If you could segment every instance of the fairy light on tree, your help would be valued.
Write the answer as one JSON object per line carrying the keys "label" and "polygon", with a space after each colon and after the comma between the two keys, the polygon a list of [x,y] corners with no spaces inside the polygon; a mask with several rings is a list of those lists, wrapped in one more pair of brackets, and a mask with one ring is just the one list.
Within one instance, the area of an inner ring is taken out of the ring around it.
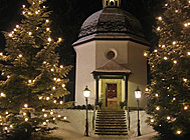
{"label": "fairy light on tree", "polygon": [[190,134],[190,119],[190,112],[189,107],[190,101],[189,97],[190,89],[190,44],[190,27],[188,24],[190,21],[190,4],[189,0],[165,0],[165,4],[163,6],[164,12],[156,18],[157,22],[157,27],[155,27],[155,31],[159,37],[158,46],[154,51],[150,52],[148,56],[150,68],[151,76],[151,84],[147,86],[151,89],[147,94],[148,102],[148,106],[147,113],[155,119],[153,123],[150,117],[148,120],[149,124],[165,139],[184,139],[189,138]]}
{"label": "fairy light on tree", "polygon": [[[59,66],[59,56],[55,50],[63,39],[59,38],[55,39],[51,38],[51,21],[49,17],[50,12],[42,4],[47,0],[28,0],[29,5],[22,5],[22,14],[23,18],[21,23],[16,25],[12,32],[4,32],[6,43],[6,49],[2,52],[0,52],[0,59],[3,63],[0,64],[0,71],[3,81],[0,81],[0,96],[1,109],[4,110],[1,120],[5,120],[5,122],[1,122],[2,126],[0,129],[7,127],[7,133],[10,128],[14,130],[9,132],[12,136],[18,132],[23,131],[20,135],[24,139],[30,139],[32,133],[36,132],[34,128],[45,128],[41,125],[47,126],[48,123],[55,122],[55,120],[61,120],[62,116],[55,112],[51,111],[55,108],[62,108],[67,103],[59,102],[63,97],[69,93],[65,85],[64,88],[62,83],[66,84],[68,81],[67,76],[72,67],[73,66]],[[44,131],[44,129],[39,129],[39,131]],[[57,80],[54,80],[55,76]],[[13,125],[14,127],[8,127]],[[0,133],[1,134],[5,135],[7,134]],[[20,138],[18,134],[18,139]]]}

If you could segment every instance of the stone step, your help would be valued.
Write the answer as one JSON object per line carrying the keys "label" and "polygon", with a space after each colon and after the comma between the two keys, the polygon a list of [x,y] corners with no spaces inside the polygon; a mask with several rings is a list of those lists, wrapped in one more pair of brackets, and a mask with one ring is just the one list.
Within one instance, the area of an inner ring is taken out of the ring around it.
{"label": "stone step", "polygon": [[96,129],[95,132],[127,132],[127,129]]}
{"label": "stone step", "polygon": [[101,127],[103,126],[99,127],[96,127],[97,130],[109,129],[118,130],[118,129],[123,130],[127,130],[127,128],[126,127],[116,126],[107,126]]}
{"label": "stone step", "polygon": [[118,135],[119,136],[124,135],[128,135],[128,132],[95,132],[95,134],[100,135]]}
{"label": "stone step", "polygon": [[123,124],[105,124],[107,125],[103,124],[96,124],[96,127],[126,127],[127,129],[127,125],[122,123]]}

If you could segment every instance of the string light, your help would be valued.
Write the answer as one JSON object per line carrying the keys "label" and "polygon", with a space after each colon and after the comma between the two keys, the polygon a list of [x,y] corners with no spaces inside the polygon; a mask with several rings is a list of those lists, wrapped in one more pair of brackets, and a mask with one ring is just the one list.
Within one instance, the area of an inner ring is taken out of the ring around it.
{"label": "string light", "polygon": [[13,125],[10,125],[10,128],[13,128]]}
{"label": "string light", "polygon": [[60,68],[63,68],[63,65],[60,65]]}
{"label": "string light", "polygon": [[46,28],[46,31],[50,31],[50,28]]}
{"label": "string light", "polygon": [[42,96],[40,96],[39,99],[40,101],[42,98]]}
{"label": "string light", "polygon": [[27,108],[28,108],[28,104],[24,104],[24,107]]}
{"label": "string light", "polygon": [[66,116],[62,119],[67,120],[67,117]]}
{"label": "string light", "polygon": [[20,54],[17,56],[20,58],[23,56]]}
{"label": "string light", "polygon": [[55,113],[51,112],[50,111],[50,115],[53,115]]}
{"label": "string light", "polygon": [[28,15],[31,15],[31,12],[28,12]]}
{"label": "string light", "polygon": [[6,97],[6,96],[2,91],[0,95],[2,97]]}
{"label": "string light", "polygon": [[182,132],[181,130],[177,130],[176,133],[177,134],[179,135],[183,133]]}
{"label": "string light", "polygon": [[53,72],[54,70],[52,67],[51,71]]}
{"label": "string light", "polygon": [[9,113],[7,110],[5,114],[8,115]]}
{"label": "string light", "polygon": [[19,25],[16,25],[16,28],[19,28]]}
{"label": "string light", "polygon": [[160,20],[161,22],[162,18],[161,16],[157,18],[159,19],[157,20]]}
{"label": "string light", "polygon": [[164,56],[164,60],[167,60],[169,58],[165,57]]}
{"label": "string light", "polygon": [[172,118],[169,116],[167,116],[167,120],[170,120]]}
{"label": "string light", "polygon": [[45,112],[45,109],[42,109],[42,112]]}
{"label": "string light", "polygon": [[54,81],[58,80],[56,79],[58,78],[54,78]]}
{"label": "string light", "polygon": [[55,90],[56,89],[55,85],[52,89]]}
{"label": "string light", "polygon": [[9,35],[9,37],[12,37],[13,36],[11,32]]}
{"label": "string light", "polygon": [[172,62],[175,64],[177,64],[177,61],[175,60]]}
{"label": "string light", "polygon": [[49,37],[48,40],[50,42],[53,40]]}
{"label": "string light", "polygon": [[63,101],[60,101],[60,104],[63,104]]}
{"label": "string light", "polygon": [[160,95],[156,94],[154,95],[157,97]]}
{"label": "string light", "polygon": [[26,123],[29,119],[27,118],[25,118]]}
{"label": "string light", "polygon": [[158,50],[154,50],[154,52],[158,52]]}
{"label": "string light", "polygon": [[162,48],[165,48],[165,45],[162,45]]}
{"label": "string light", "polygon": [[190,52],[187,52],[187,55],[190,55]]}
{"label": "string light", "polygon": [[50,20],[46,19],[46,23],[49,23],[49,21]]}
{"label": "string light", "polygon": [[171,44],[176,45],[176,41],[172,41],[174,42]]}
{"label": "string light", "polygon": [[43,125],[47,125],[47,123],[45,122],[43,122]]}
{"label": "string light", "polygon": [[177,99],[174,97],[173,100],[174,101]]}
{"label": "string light", "polygon": [[57,103],[57,101],[55,100],[52,102]]}
{"label": "string light", "polygon": [[23,15],[27,12],[23,11],[23,13],[22,11]]}
{"label": "string light", "polygon": [[150,121],[151,123],[155,123],[153,122],[156,120],[152,119]]}
{"label": "string light", "polygon": [[44,114],[45,119],[47,116],[47,114]]}
{"label": "string light", "polygon": [[58,115],[58,118],[62,117],[60,116],[62,115]]}
{"label": "string light", "polygon": [[59,37],[58,42],[61,42],[62,40],[62,38],[60,38]]}
{"label": "string light", "polygon": [[187,110],[189,108],[186,106],[185,105],[184,110]]}
{"label": "string light", "polygon": [[24,111],[23,116],[26,116],[26,113]]}
{"label": "string light", "polygon": [[23,5],[23,8],[25,8],[25,5]]}
{"label": "string light", "polygon": [[3,129],[7,131],[8,129],[8,127],[6,127]]}
{"label": "string light", "polygon": [[182,81],[187,82],[187,79],[185,78],[182,79],[184,80]]}
{"label": "string light", "polygon": [[165,6],[167,7],[168,5],[166,2]]}
{"label": "string light", "polygon": [[3,54],[4,53],[0,52],[0,56],[3,56]]}
{"label": "string light", "polygon": [[51,97],[46,97],[46,100],[49,100],[50,98]]}
{"label": "string light", "polygon": [[10,77],[8,74],[7,78],[9,79]]}
{"label": "string light", "polygon": [[29,34],[31,37],[32,33],[33,32],[28,32],[28,36]]}
{"label": "string light", "polygon": [[175,10],[176,13],[178,13],[178,10]]}
{"label": "string light", "polygon": [[144,55],[145,57],[148,56],[147,52],[144,52]]}
{"label": "string light", "polygon": [[159,27],[158,26],[157,31],[160,31],[162,29]]}
{"label": "string light", "polygon": [[60,82],[62,80],[59,78],[58,77],[57,82]]}
{"label": "string light", "polygon": [[148,92],[150,90],[147,88],[145,88],[145,91]]}
{"label": "string light", "polygon": [[159,112],[160,108],[159,105],[158,107],[157,105],[156,110],[158,110]]}
{"label": "string light", "polygon": [[66,85],[64,84],[62,84],[62,86],[64,89]]}

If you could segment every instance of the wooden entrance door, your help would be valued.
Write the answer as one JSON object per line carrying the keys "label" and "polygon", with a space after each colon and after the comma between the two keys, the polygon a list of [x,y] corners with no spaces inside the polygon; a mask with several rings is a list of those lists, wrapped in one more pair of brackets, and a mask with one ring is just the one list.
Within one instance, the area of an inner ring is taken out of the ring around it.
{"label": "wooden entrance door", "polygon": [[107,84],[106,93],[106,106],[109,107],[117,107],[117,84]]}

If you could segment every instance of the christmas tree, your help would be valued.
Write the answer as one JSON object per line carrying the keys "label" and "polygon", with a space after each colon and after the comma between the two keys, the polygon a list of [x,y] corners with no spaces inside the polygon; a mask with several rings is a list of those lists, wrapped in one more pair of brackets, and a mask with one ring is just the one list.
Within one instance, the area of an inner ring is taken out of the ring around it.
{"label": "christmas tree", "polygon": [[9,139],[30,139],[32,132],[44,132],[48,130],[47,124],[52,122],[53,124],[57,120],[61,120],[64,118],[60,114],[56,113],[54,109],[59,108],[63,108],[64,104],[63,97],[69,93],[65,87],[67,82],[68,82],[67,75],[71,68],[71,66],[64,66],[59,64],[59,56],[55,49],[62,43],[62,38],[55,39],[51,38],[51,31],[50,27],[51,21],[49,18],[51,12],[43,5],[46,0],[28,0],[28,6],[23,5],[23,9],[22,13],[23,19],[20,24],[15,27],[12,32],[4,32],[6,40],[6,47],[4,51],[0,53],[0,62],[1,60],[0,69],[1,74],[0,89],[0,130],[0,134],[9,137]]}
{"label": "christmas tree", "polygon": [[[151,73],[151,84],[146,90],[148,97],[148,104],[147,113],[151,115],[148,121],[151,126],[162,136],[166,139],[185,139],[190,137],[190,73],[190,11],[190,0],[166,0],[166,2],[164,5],[164,11],[162,15],[157,18],[157,22],[158,26],[155,30],[159,38],[158,46],[149,56],[149,61]],[[146,52],[145,55],[149,55]]]}

